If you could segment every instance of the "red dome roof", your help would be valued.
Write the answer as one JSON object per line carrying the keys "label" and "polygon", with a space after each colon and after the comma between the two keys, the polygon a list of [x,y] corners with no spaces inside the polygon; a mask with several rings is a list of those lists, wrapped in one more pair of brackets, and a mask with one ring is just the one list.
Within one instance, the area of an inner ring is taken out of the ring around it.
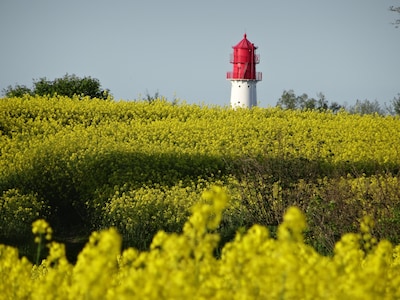
{"label": "red dome roof", "polygon": [[244,37],[237,45],[236,45],[231,48],[237,49],[239,48],[242,49],[257,49],[257,47],[247,39],[247,36],[245,32]]}

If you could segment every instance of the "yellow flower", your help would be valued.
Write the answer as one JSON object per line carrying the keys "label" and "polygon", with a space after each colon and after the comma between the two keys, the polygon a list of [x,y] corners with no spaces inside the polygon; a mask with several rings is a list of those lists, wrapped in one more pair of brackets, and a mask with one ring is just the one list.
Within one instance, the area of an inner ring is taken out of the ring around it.
{"label": "yellow flower", "polygon": [[[48,223],[44,220],[42,219],[38,219],[32,223],[32,230],[33,234],[37,235],[42,236],[44,235],[46,240],[51,240],[52,236],[52,229]],[[39,243],[40,237],[35,237],[35,242]]]}
{"label": "yellow flower", "polygon": [[306,228],[306,220],[304,215],[299,208],[295,207],[289,207],[283,218],[283,222],[278,228],[278,236],[279,240],[286,241],[294,241],[299,242],[303,240],[303,232]]}

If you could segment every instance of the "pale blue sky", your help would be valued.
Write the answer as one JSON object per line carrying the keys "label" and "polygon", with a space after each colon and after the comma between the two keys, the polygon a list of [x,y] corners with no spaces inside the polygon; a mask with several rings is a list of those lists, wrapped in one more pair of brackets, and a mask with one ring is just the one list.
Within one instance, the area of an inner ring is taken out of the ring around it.
{"label": "pale blue sky", "polygon": [[293,89],[296,94],[306,93],[311,97],[316,97],[316,93],[323,92],[329,101],[352,104],[358,99],[378,100],[381,104],[390,102],[400,91],[400,30],[390,24],[400,16],[388,10],[391,5],[400,6],[400,1],[390,0],[274,0],[232,1],[148,0],[144,1],[98,0],[0,0],[0,90],[10,85],[21,84],[31,87],[33,79],[44,77],[51,79],[61,77],[66,73],[99,78],[103,88],[109,88],[116,99],[129,100],[157,92],[171,100],[175,96],[190,103],[203,103],[211,105],[229,105],[230,91],[230,82],[225,79],[226,72],[232,70],[228,59],[233,46],[241,40],[245,31],[249,40],[257,46],[261,61],[256,70],[263,73],[263,79],[257,86],[259,106],[274,106],[284,90]]}

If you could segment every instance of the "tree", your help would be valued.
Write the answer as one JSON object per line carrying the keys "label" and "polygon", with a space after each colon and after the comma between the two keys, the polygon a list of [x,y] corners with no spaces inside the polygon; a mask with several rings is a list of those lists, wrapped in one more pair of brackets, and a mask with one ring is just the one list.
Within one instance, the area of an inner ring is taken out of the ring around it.
{"label": "tree", "polygon": [[7,88],[2,90],[2,94],[9,98],[14,97],[21,97],[26,94],[32,95],[34,93],[29,88],[24,85],[17,85],[14,87],[13,88],[10,84]]}
{"label": "tree", "polygon": [[48,81],[45,77],[41,78],[37,81],[34,81],[34,94],[41,95],[41,96],[48,95],[53,95],[56,93],[60,95],[71,97],[75,95],[82,96],[80,97],[88,96],[91,98],[107,99],[110,90],[102,90],[101,85],[98,79],[93,78],[89,77],[80,78],[75,75],[70,75],[66,74],[63,78],[57,78],[53,81]]}
{"label": "tree", "polygon": [[297,97],[297,100],[298,108],[302,110],[314,110],[316,107],[316,100],[312,98],[308,98],[308,95],[305,93],[301,94],[303,95]]}
{"label": "tree", "polygon": [[372,114],[376,113],[380,115],[385,115],[385,111],[381,108],[379,103],[377,100],[373,101],[369,101],[367,99],[363,101],[357,100],[355,105],[350,107],[349,110],[350,113],[355,114],[365,115],[366,114]]}
{"label": "tree", "polygon": [[146,96],[145,100],[149,102],[150,103],[152,103],[156,100],[160,98],[158,90],[157,92],[155,92],[154,96],[151,96],[147,90],[146,91]]}
{"label": "tree", "polygon": [[343,106],[338,104],[337,102],[332,102],[329,106],[329,111],[330,109],[333,113],[337,113],[341,108],[342,110]]}
{"label": "tree", "polygon": [[44,77],[34,81],[32,90],[24,86],[17,85],[13,88],[11,85],[5,90],[2,91],[6,97],[10,97],[14,96],[19,97],[25,94],[44,96],[52,96],[56,94],[64,96],[72,97],[75,95],[82,97],[88,96],[91,98],[107,99],[109,96],[109,89],[102,90],[99,80],[94,78],[88,77],[80,78],[75,75],[70,75],[66,74],[61,78],[57,78],[52,81],[48,80]]}
{"label": "tree", "polygon": [[[392,11],[392,12],[396,12],[400,14],[400,6],[398,7],[392,6],[388,9]],[[393,23],[397,29],[398,27],[399,29],[400,23],[400,19],[396,19],[397,20]]]}
{"label": "tree", "polygon": [[326,111],[328,109],[328,105],[329,105],[327,100],[326,99],[325,95],[321,92],[320,92],[316,94],[318,98],[316,101],[317,107],[318,110],[322,111]]}
{"label": "tree", "polygon": [[297,107],[297,98],[293,90],[289,90],[289,91],[284,90],[282,95],[278,101],[277,104],[277,106],[279,106],[284,109],[296,109]]}
{"label": "tree", "polygon": [[285,109],[294,109],[309,110],[313,110],[326,111],[328,108],[328,101],[323,93],[317,93],[317,99],[313,98],[309,98],[306,92],[299,96],[296,96],[293,90],[287,91],[285,89],[280,99],[278,100],[277,105]]}
{"label": "tree", "polygon": [[394,99],[392,100],[392,104],[395,114],[400,115],[400,94],[399,92],[397,99],[395,96]]}

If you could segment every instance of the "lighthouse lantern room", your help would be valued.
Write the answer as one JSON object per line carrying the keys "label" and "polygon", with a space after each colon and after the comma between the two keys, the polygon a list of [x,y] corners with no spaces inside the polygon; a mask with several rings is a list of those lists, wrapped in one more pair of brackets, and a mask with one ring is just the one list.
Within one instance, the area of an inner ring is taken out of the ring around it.
{"label": "lighthouse lantern room", "polygon": [[240,107],[245,108],[250,108],[257,105],[257,99],[256,86],[257,82],[262,80],[262,72],[256,72],[256,66],[259,62],[259,55],[254,52],[258,48],[247,39],[247,35],[244,33],[244,38],[236,45],[232,47],[233,51],[230,61],[233,65],[233,68],[231,72],[227,72],[227,79],[231,81],[231,97],[230,99],[231,107],[235,109]]}

